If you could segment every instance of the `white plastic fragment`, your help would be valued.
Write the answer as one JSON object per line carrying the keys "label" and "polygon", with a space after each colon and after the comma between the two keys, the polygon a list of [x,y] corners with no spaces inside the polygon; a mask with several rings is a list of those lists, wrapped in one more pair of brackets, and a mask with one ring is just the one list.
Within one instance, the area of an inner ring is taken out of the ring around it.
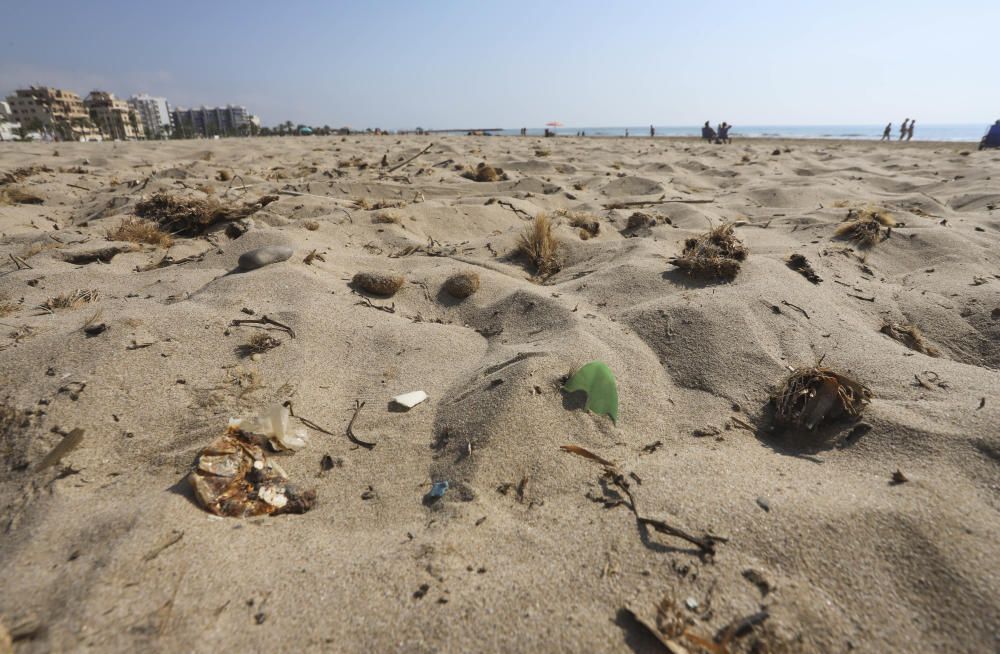
{"label": "white plastic fragment", "polygon": [[421,390],[422,391],[413,391],[396,396],[392,398],[392,402],[396,404],[407,408],[411,408],[419,404],[428,399],[427,393]]}
{"label": "white plastic fragment", "polygon": [[263,413],[254,418],[248,419],[230,418],[229,426],[267,437],[272,447],[276,450],[299,450],[305,447],[307,439],[307,432],[301,428],[293,430],[289,427],[289,412],[287,408],[279,404],[273,404]]}

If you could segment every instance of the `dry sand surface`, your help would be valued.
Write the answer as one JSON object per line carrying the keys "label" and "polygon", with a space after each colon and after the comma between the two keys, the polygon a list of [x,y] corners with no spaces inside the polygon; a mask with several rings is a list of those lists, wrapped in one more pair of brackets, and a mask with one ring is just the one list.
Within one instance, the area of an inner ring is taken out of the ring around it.
{"label": "dry sand surface", "polygon": [[[0,144],[0,258],[3,467],[0,471],[0,619],[18,651],[622,651],[987,652],[1000,646],[1000,154],[964,145],[754,141],[716,147],[691,140],[353,136],[113,144]],[[186,478],[200,450],[225,433],[229,417],[248,418],[287,399],[312,426],[304,450],[270,454],[300,488],[315,488],[319,500],[309,513],[240,519],[212,516],[198,505]],[[793,369],[820,363],[869,387],[872,397],[861,415],[804,427],[777,428],[771,397]],[[107,240],[120,224],[156,193],[215,200],[247,216],[161,245]],[[672,264],[689,240],[729,221],[749,252],[732,280],[694,276]],[[595,359],[607,363],[617,378],[621,412],[617,426],[560,389],[569,371]],[[551,216],[557,249],[545,276],[516,252],[518,238],[541,211]],[[834,234],[852,209],[892,214],[868,247]],[[358,271],[401,274],[406,280],[391,299],[352,288]],[[239,255],[263,246],[290,246],[292,258],[250,272],[237,269]],[[479,274],[478,292],[458,300],[442,289],[446,278],[463,271]],[[687,531],[706,548],[637,521],[622,484],[627,483],[638,514]],[[390,397],[419,389],[430,399],[406,412],[390,407]],[[920,328],[920,344],[881,332],[884,322]],[[791,254],[803,254],[821,280],[814,284],[785,263]],[[502,178],[481,182],[461,176],[484,162],[503,170]],[[574,444],[616,464],[619,478],[594,461],[559,449]],[[757,614],[752,633],[723,638],[727,624]],[[356,446],[344,434],[357,400],[365,402],[351,430],[374,449]],[[75,428],[85,430],[77,446],[49,455]],[[438,502],[426,497],[433,481],[451,484]],[[651,636],[661,601],[665,646]],[[245,323],[263,315],[292,329]],[[573,225],[598,222],[595,236]]]}

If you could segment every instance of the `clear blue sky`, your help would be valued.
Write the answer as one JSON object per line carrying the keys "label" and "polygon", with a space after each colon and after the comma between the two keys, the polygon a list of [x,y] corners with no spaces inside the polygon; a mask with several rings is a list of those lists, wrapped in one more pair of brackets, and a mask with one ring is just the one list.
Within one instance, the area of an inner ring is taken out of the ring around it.
{"label": "clear blue sky", "polygon": [[694,125],[709,118],[745,124],[876,124],[916,116],[923,123],[990,123],[1000,117],[1000,0],[828,2],[776,0],[700,3],[661,0],[570,2],[551,0],[377,1],[176,1],[26,0],[5,3],[0,31],[0,94],[31,83],[66,87],[83,95],[95,87],[124,96],[143,91],[166,96],[173,105],[244,104],[267,124],[283,122],[360,127],[521,127],[558,120],[569,126],[632,125]]}

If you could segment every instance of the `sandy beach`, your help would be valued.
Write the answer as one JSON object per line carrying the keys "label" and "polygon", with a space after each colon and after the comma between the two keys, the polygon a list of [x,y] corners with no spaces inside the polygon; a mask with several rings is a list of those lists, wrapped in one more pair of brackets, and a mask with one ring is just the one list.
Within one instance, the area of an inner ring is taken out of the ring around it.
{"label": "sandy beach", "polygon": [[[0,143],[0,449],[0,653],[53,651],[628,652],[989,652],[1000,646],[1000,151],[977,152],[973,144],[752,140],[720,146],[689,139],[432,136],[272,138],[113,143]],[[299,451],[266,452],[298,487],[316,490],[315,507],[302,514],[219,517],[201,507],[188,479],[200,452],[225,433],[231,417],[247,419],[288,401],[309,442]],[[793,369],[817,366],[837,371],[871,391],[858,413],[809,428],[776,425],[772,398]],[[700,277],[674,264],[690,240],[726,223],[747,250],[731,279]],[[122,224],[167,197],[200,200],[224,216],[205,230],[159,220],[167,240],[122,239]],[[569,374],[592,360],[608,364],[620,398],[617,425],[561,389]],[[556,250],[544,271],[518,252],[518,239],[542,213],[551,218]],[[403,276],[392,297],[372,294],[351,282],[360,271]],[[884,216],[868,244],[836,233],[849,216]],[[250,271],[239,257],[269,245],[291,248],[291,257]],[[478,290],[462,299],[444,289],[446,279],[463,272],[478,275]],[[420,389],[429,399],[403,411],[390,398]],[[810,264],[813,281],[787,263],[797,253]],[[692,534],[701,544],[655,529],[658,523]],[[560,448],[583,447],[613,467]],[[444,496],[431,498],[432,483],[445,481]]]}

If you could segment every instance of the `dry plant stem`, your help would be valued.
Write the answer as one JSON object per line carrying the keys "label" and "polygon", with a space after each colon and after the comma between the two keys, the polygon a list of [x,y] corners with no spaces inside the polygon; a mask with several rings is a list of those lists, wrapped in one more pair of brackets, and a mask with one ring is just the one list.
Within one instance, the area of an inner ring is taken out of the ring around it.
{"label": "dry plant stem", "polygon": [[354,413],[346,429],[346,435],[351,442],[359,446],[370,450],[374,448],[377,444],[358,439],[353,432],[353,425],[361,410],[365,405],[364,401],[355,400],[355,404]]}
{"label": "dry plant stem", "polygon": [[391,173],[398,169],[403,167],[411,162],[428,151],[433,147],[433,143],[429,144],[429,145],[412,157],[401,163],[388,169],[385,173]]}
{"label": "dry plant stem", "polygon": [[498,201],[497,204],[501,206],[509,209],[519,216],[523,214],[526,219],[531,219],[531,215],[527,212],[523,210],[518,208],[511,203],[506,201]]}
{"label": "dry plant stem", "polygon": [[231,321],[230,326],[240,326],[245,324],[268,325],[274,326],[287,332],[292,339],[296,337],[294,330],[290,327],[284,324],[269,318],[269,317],[265,315],[258,319],[235,319]]}
{"label": "dry plant stem", "polygon": [[668,524],[664,521],[641,516],[638,510],[636,501],[630,490],[630,485],[624,475],[615,469],[605,467],[605,474],[608,479],[625,494],[629,501],[627,505],[634,515],[639,524],[652,527],[655,531],[679,538],[695,545],[705,555],[711,556],[715,554],[715,542],[727,542],[725,538],[707,535],[701,537],[693,535],[679,528]]}
{"label": "dry plant stem", "polygon": [[387,306],[383,305],[377,305],[367,298],[361,295],[361,299],[355,304],[372,308],[388,313],[395,313],[394,302]]}

